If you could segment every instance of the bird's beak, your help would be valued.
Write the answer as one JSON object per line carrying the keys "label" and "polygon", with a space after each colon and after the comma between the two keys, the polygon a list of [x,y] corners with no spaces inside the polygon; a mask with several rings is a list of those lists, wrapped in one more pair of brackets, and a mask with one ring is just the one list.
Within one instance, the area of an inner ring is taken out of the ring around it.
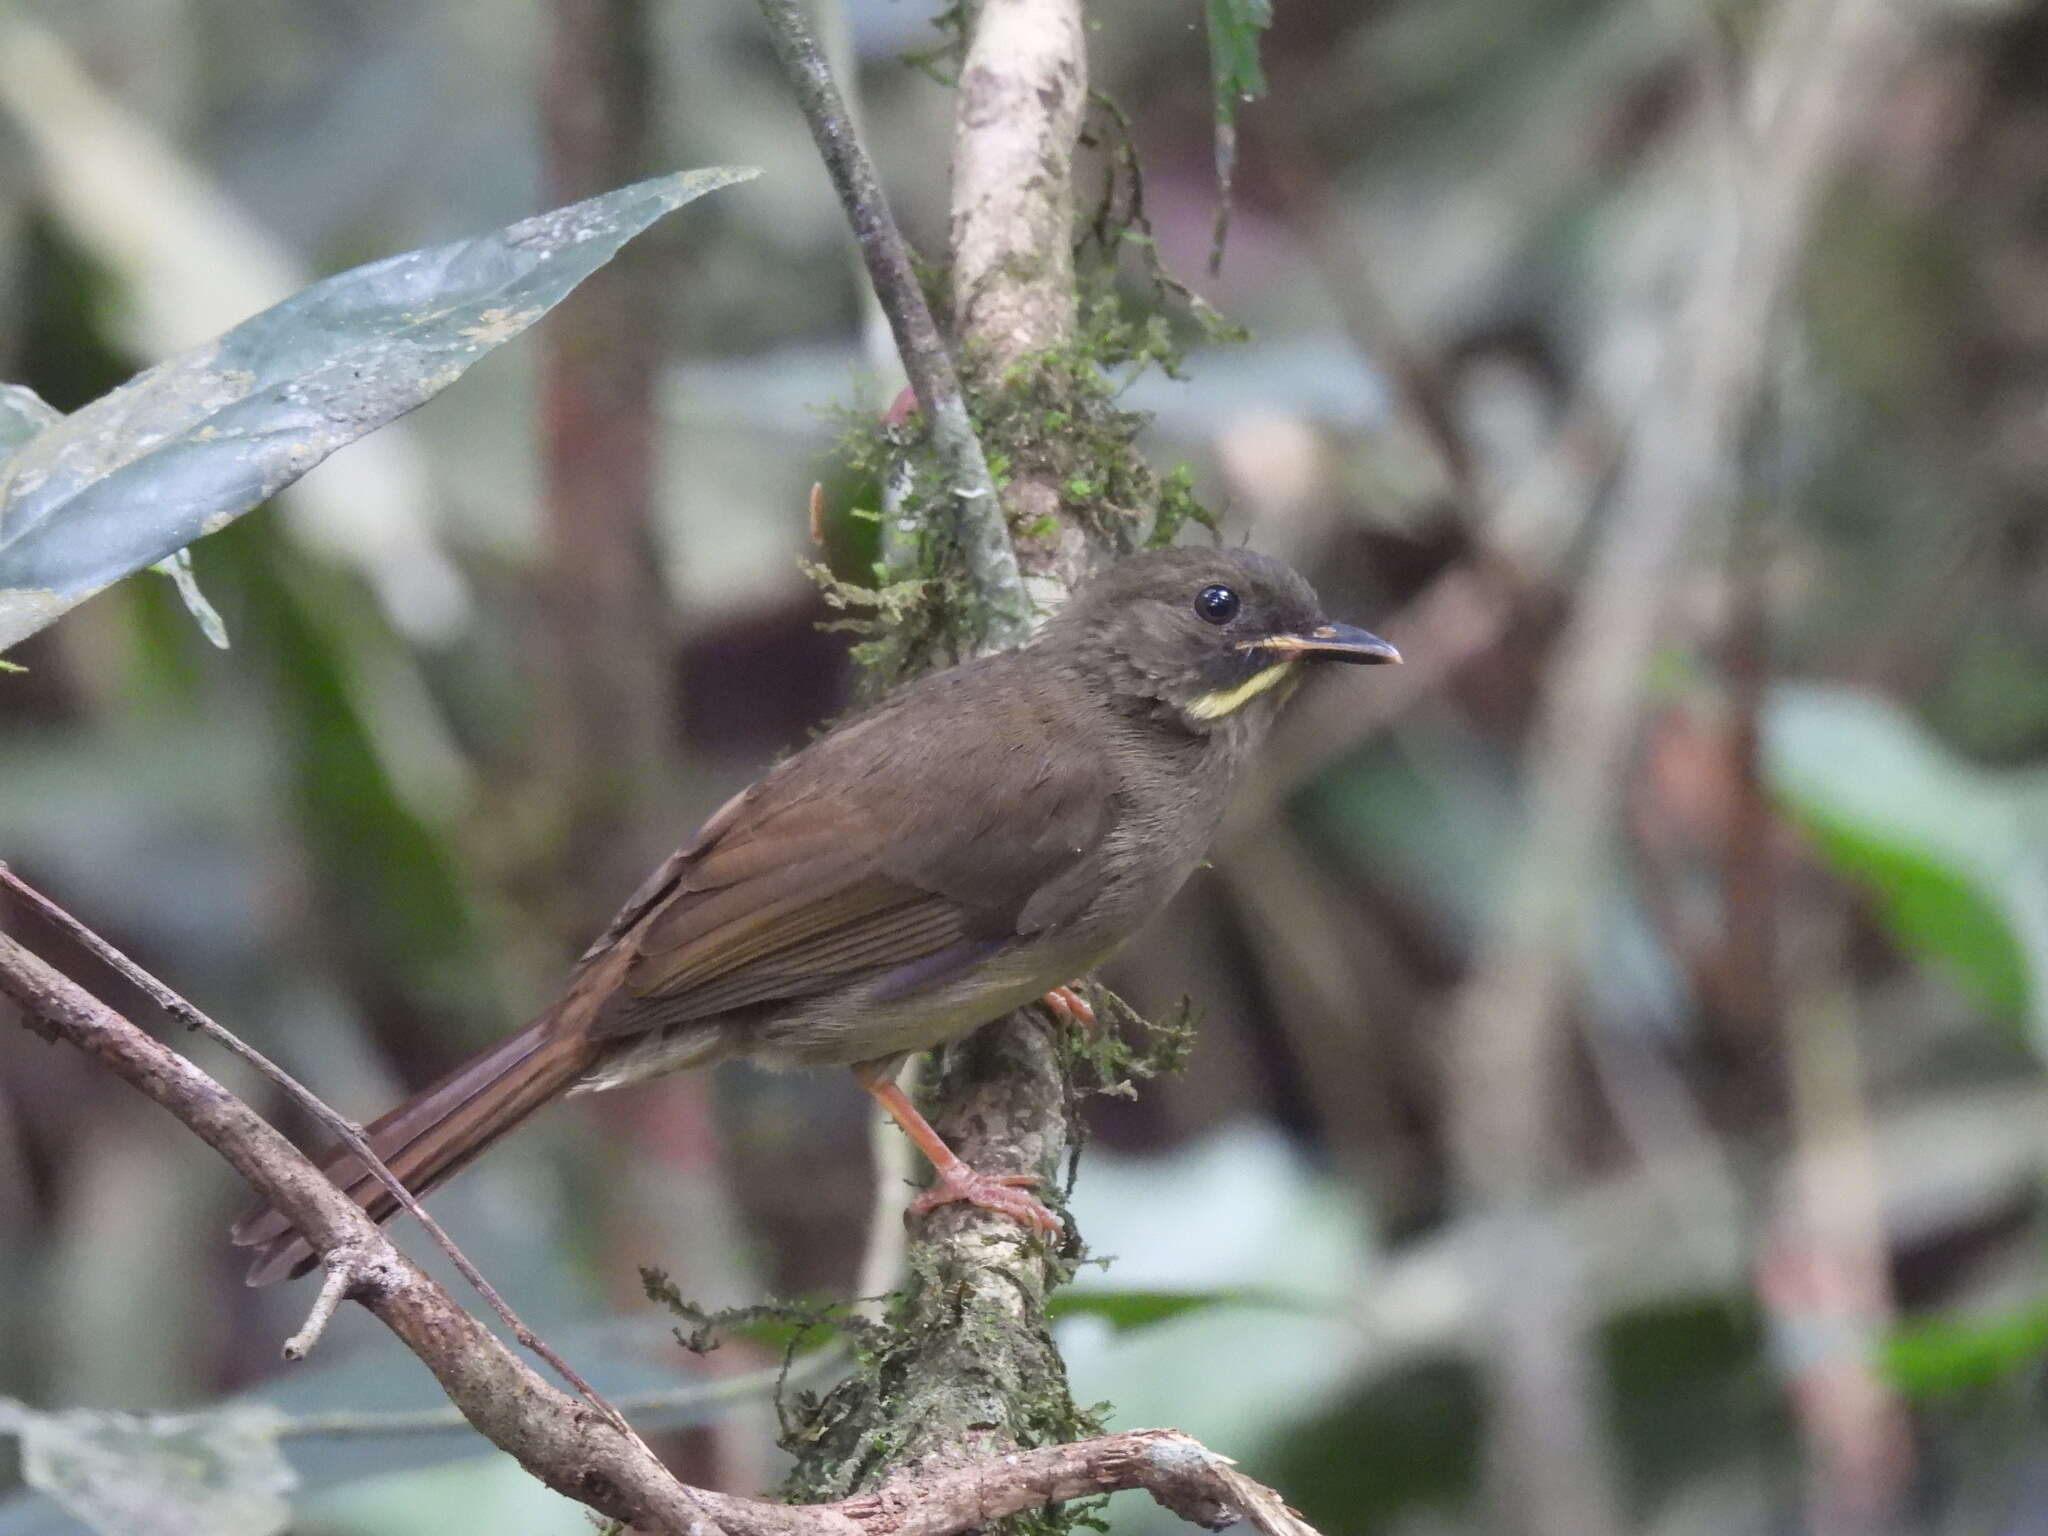
{"label": "bird's beak", "polygon": [[1403,659],[1395,646],[1361,628],[1327,622],[1304,634],[1281,634],[1250,642],[1249,646],[1286,658],[1337,661],[1360,664],[1400,663]]}

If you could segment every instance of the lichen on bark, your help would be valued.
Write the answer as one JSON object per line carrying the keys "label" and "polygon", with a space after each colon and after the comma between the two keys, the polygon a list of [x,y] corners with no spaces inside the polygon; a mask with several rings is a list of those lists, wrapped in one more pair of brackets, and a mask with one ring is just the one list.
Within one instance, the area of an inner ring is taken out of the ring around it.
{"label": "lichen on bark", "polygon": [[[861,1368],[805,1414],[790,1446],[799,1460],[785,1491],[802,1502],[843,1497],[895,1477],[959,1466],[1011,1449],[1064,1442],[1100,1431],[1100,1420],[1073,1403],[1061,1357],[1051,1341],[1046,1309],[1052,1290],[1071,1275],[1075,1240],[1055,1245],[999,1217],[955,1206],[932,1214],[910,1252],[910,1275],[862,1350]],[[931,1100],[942,1109],[941,1130],[959,1143],[975,1145],[994,1166],[1033,1169],[1055,1193],[1072,1134],[1062,1045],[1047,1020],[1025,1016],[977,1033],[950,1051]],[[1061,1516],[1020,1518],[1013,1528],[1066,1528]]]}

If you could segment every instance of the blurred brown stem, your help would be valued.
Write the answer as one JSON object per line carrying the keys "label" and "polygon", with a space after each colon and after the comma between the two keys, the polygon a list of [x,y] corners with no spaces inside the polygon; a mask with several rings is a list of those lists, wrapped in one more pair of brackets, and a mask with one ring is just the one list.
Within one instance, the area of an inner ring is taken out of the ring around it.
{"label": "blurred brown stem", "polygon": [[1333,205],[1326,173],[1302,128],[1301,96],[1282,89],[1263,112],[1256,142],[1265,179],[1320,278],[1349,340],[1368,365],[1389,374],[1436,457],[1448,488],[1468,526],[1477,523],[1476,459],[1461,422],[1448,378],[1437,357],[1409,337],[1357,243]]}
{"label": "blurred brown stem", "polygon": [[[555,887],[570,894],[556,916],[566,929],[580,933],[635,885],[658,830],[674,709],[666,675],[675,625],[656,554],[658,421],[656,382],[664,347],[661,297],[652,278],[659,248],[630,250],[590,279],[544,335],[540,404],[547,564],[541,578],[552,661],[548,680],[550,781],[565,815],[566,836],[550,866]],[[549,202],[566,203],[631,181],[646,171],[652,155],[651,43],[648,0],[554,0],[552,32],[541,90],[541,127]]]}
{"label": "blurred brown stem", "polygon": [[1782,1184],[1776,1221],[1758,1261],[1756,1281],[1806,1452],[1808,1528],[1818,1536],[1872,1536],[1893,1529],[1911,1484],[1914,1446],[1911,1423],[1878,1361],[1879,1344],[1895,1315],[1880,1172],[1863,1081],[1857,1012],[1843,973],[1844,915],[1836,909],[1796,946],[1784,1021],[1795,1152]]}
{"label": "blurred brown stem", "polygon": [[1532,753],[1527,828],[1507,871],[1499,919],[1453,1012],[1459,1079],[1453,1140],[1465,1196],[1490,1219],[1502,1249],[1490,1386],[1498,1425],[1497,1493],[1504,1526],[1549,1536],[1597,1536],[1622,1529],[1594,1396],[1595,1381],[1573,1265],[1540,1210],[1557,1183],[1563,1151],[1557,1131],[1566,1001],[1593,894],[1601,889],[1614,807],[1636,726],[1646,668],[1669,619],[1686,532],[1725,504],[1774,331],[1773,321],[1828,175],[1899,42],[1889,9],[1875,0],[1790,0],[1766,21],[1747,92],[1773,126],[1767,142],[1703,133],[1695,164],[1726,167],[1684,303],[1675,308],[1661,384],[1646,402],[1617,482],[1607,527],[1552,667]]}
{"label": "blurred brown stem", "polygon": [[1776,892],[1773,846],[1776,825],[1761,762],[1762,717],[1768,676],[1767,552],[1762,510],[1744,506],[1734,518],[1729,559],[1729,612],[1726,652],[1735,790],[1723,860],[1723,998],[1745,1046],[1753,1051],[1766,1048],[1776,1034],[1779,1015]]}

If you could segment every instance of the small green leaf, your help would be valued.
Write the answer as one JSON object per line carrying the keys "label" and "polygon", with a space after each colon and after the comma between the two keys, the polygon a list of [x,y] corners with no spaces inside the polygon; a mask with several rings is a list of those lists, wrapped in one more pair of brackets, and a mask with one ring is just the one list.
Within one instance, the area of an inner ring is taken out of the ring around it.
{"label": "small green leaf", "polygon": [[1882,1345],[1883,1372],[1900,1391],[1912,1397],[1935,1397],[1994,1383],[2035,1365],[2048,1353],[2048,1298],[2002,1316],[1964,1321],[1931,1321],[1900,1326]]}
{"label": "small green leaf", "polygon": [[1988,1009],[2028,1025],[2037,1050],[2048,1055],[2048,776],[2037,770],[1986,770],[1958,758],[1894,703],[1846,688],[1802,685],[1775,689],[1767,707],[1764,762],[1772,786],[1838,870],[1874,892],[1882,915],[1904,948],[1947,974]]}
{"label": "small green leaf", "polygon": [[1199,1291],[1069,1289],[1056,1294],[1048,1304],[1048,1314],[1056,1320],[1079,1315],[1103,1318],[1119,1333],[1136,1331],[1199,1312],[1221,1307],[1247,1307],[1304,1314],[1322,1310],[1307,1301],[1257,1289],[1234,1289]]}

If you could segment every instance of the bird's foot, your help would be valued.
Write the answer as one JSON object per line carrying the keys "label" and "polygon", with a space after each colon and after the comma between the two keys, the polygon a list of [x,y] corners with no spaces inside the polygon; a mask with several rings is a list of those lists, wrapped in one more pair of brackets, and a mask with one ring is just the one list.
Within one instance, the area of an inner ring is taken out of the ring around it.
{"label": "bird's foot", "polygon": [[1009,1217],[1026,1228],[1056,1235],[1064,1230],[1060,1218],[1026,1190],[1042,1182],[1036,1175],[1027,1173],[993,1174],[980,1172],[960,1162],[937,1170],[934,1184],[911,1200],[910,1210],[921,1216],[945,1204],[965,1202]]}
{"label": "bird's foot", "polygon": [[1056,987],[1045,993],[1042,1002],[1056,1018],[1079,1025],[1083,1030],[1092,1035],[1100,1028],[1099,1021],[1092,1007],[1080,994],[1076,987],[1070,984]]}

